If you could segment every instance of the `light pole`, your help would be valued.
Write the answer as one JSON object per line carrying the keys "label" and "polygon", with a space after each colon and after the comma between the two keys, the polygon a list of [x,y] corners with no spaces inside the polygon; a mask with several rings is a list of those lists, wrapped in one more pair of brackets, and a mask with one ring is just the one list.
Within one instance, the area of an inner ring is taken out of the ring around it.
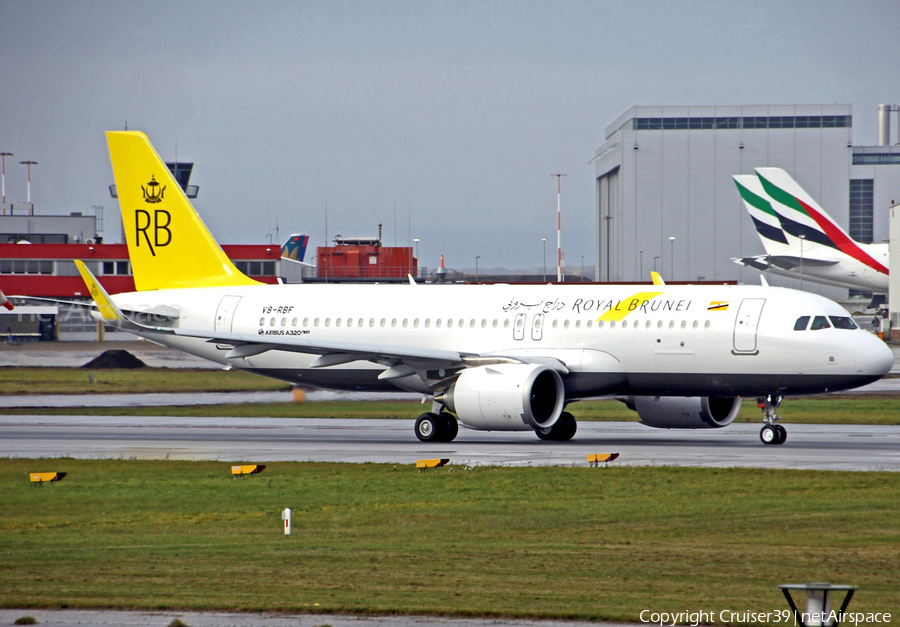
{"label": "light pole", "polygon": [[546,282],[546,246],[547,238],[541,238],[543,245],[543,282]]}
{"label": "light pole", "polygon": [[563,282],[561,246],[561,207],[560,203],[561,187],[561,177],[568,176],[565,174],[553,174],[550,176],[556,176],[558,185],[557,194],[558,205],[557,210],[558,223],[557,228],[557,282]]}
{"label": "light pole", "polygon": [[640,261],[640,266],[639,281],[642,280],[643,274],[642,257],[643,251],[641,250],[639,251]]}
{"label": "light pole", "polygon": [[669,278],[674,281],[674,242],[676,238],[673,236],[669,236],[670,246],[670,271],[671,275]]}
{"label": "light pole", "polygon": [[0,152],[0,157],[2,157],[2,202],[4,206],[4,212],[5,210],[6,199],[5,188],[5,156],[13,156],[13,153],[7,152]]}
{"label": "light pole", "polygon": [[30,173],[32,165],[36,165],[39,163],[35,161],[22,161],[19,163],[27,166],[28,175],[27,192],[27,202],[30,203],[30,188],[31,178]]}
{"label": "light pole", "polygon": [[660,258],[660,256],[658,255],[653,257],[653,271],[656,272],[656,260]]}
{"label": "light pole", "polygon": [[481,257],[480,255],[475,257],[475,282],[478,283],[478,276],[479,272],[478,271],[478,262]]}

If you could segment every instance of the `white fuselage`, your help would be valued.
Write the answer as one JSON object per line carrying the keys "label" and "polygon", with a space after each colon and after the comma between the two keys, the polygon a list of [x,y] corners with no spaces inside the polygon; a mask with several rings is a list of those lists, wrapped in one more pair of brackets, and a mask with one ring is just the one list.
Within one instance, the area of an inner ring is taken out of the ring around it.
{"label": "white fuselage", "polygon": [[[126,293],[112,297],[121,308],[133,310],[168,307],[179,311],[179,318],[169,326],[202,334],[239,334],[262,341],[269,338],[291,339],[312,345],[338,341],[390,347],[424,347],[474,355],[501,355],[530,361],[559,360],[569,372],[563,377],[567,399],[606,395],[682,395],[735,396],[769,394],[808,394],[855,387],[881,378],[894,359],[884,344],[863,330],[835,328],[794,331],[795,321],[802,316],[850,317],[844,308],[822,297],[793,290],[760,286],[550,285],[279,285],[221,288],[202,288]],[[310,367],[318,355],[270,349],[247,357],[227,357],[233,346],[199,338],[147,333],[147,338],[222,364],[309,386],[343,389],[430,391],[420,377],[378,379],[389,364],[363,360],[326,367]]]}

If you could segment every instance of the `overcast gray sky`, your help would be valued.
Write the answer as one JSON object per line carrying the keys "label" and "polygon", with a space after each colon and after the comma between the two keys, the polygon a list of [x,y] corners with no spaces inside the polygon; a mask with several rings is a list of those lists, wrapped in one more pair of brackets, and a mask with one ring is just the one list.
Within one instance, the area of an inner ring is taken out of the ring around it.
{"label": "overcast gray sky", "polygon": [[593,167],[586,165],[603,139],[605,127],[632,105],[851,103],[854,115],[854,143],[874,143],[877,103],[900,101],[896,65],[900,2],[771,1],[741,2],[398,2],[60,1],[0,0],[0,149],[16,155],[7,161],[7,199],[25,200],[25,159],[39,161],[32,174],[32,199],[41,213],[88,211],[93,204],[105,206],[107,241],[120,241],[118,206],[106,190],[112,179],[103,131],[124,128],[146,132],[163,159],[196,161],[192,182],[201,186],[196,206],[220,243],[268,243],[278,221],[281,240],[293,231],[311,234],[311,246],[324,244],[326,198],[329,235],[374,235],[381,220],[388,246],[419,236],[421,263],[433,267],[442,252],[451,267],[479,267],[539,268],[542,262],[540,237],[548,237],[548,265],[555,265],[556,171],[569,174],[563,181],[563,246],[570,270],[593,259]]}

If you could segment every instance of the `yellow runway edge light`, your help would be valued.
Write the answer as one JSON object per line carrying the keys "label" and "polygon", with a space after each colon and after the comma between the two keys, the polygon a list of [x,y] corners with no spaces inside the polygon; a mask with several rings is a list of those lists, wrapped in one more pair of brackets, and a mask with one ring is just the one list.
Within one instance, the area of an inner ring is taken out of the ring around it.
{"label": "yellow runway edge light", "polygon": [[606,453],[604,454],[591,454],[587,455],[587,460],[591,466],[598,466],[602,463],[607,463],[616,459],[619,457],[619,453]]}
{"label": "yellow runway edge light", "polygon": [[42,473],[30,473],[30,482],[37,484],[42,484],[48,482],[54,482],[62,480],[66,475],[68,473],[62,472],[44,472]]}
{"label": "yellow runway edge light", "polygon": [[443,466],[449,463],[449,459],[443,458],[445,459],[436,459],[416,460],[416,466],[420,472],[426,471],[429,468],[435,468]]}
{"label": "yellow runway edge light", "polygon": [[235,465],[231,466],[231,472],[234,477],[257,474],[263,471],[266,467],[266,465],[258,464],[252,464],[250,465]]}

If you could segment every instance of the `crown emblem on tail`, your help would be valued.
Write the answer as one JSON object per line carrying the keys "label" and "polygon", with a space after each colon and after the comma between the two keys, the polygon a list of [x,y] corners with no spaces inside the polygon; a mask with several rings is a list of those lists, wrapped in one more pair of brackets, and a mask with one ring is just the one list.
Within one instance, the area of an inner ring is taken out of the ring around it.
{"label": "crown emblem on tail", "polygon": [[155,175],[151,175],[151,180],[146,187],[142,185],[142,188],[145,202],[150,203],[158,203],[162,201],[166,187],[159,184],[155,179]]}

